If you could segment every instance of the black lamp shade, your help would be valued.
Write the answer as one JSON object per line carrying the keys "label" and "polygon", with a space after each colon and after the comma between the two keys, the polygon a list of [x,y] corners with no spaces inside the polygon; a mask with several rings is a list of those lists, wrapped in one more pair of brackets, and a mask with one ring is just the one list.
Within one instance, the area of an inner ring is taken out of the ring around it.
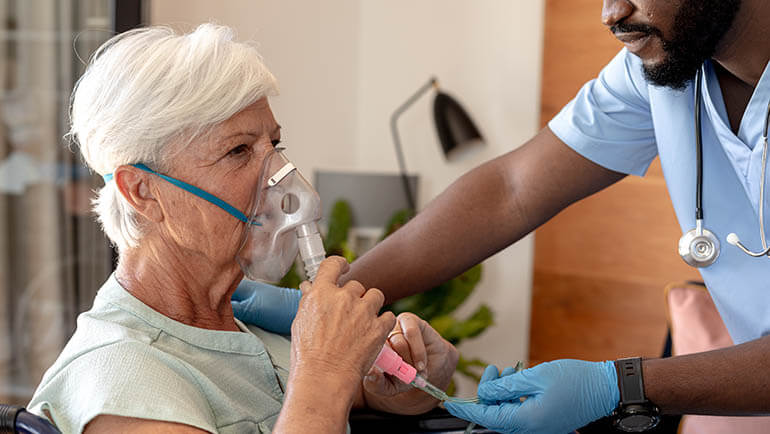
{"label": "black lamp shade", "polygon": [[438,89],[436,78],[432,77],[411,96],[395,110],[390,119],[390,126],[404,190],[410,209],[416,211],[414,198],[407,174],[400,137],[398,132],[397,123],[398,118],[423,95],[431,89],[435,89],[437,93],[433,103],[434,118],[440,143],[446,159],[450,158],[451,154],[457,149],[474,142],[482,143],[483,139],[478,129],[459,103],[451,97]]}
{"label": "black lamp shade", "polygon": [[442,147],[445,157],[449,156],[450,152],[462,145],[470,142],[483,140],[481,134],[467,113],[456,100],[444,92],[438,91],[433,103],[434,116],[438,137]]}

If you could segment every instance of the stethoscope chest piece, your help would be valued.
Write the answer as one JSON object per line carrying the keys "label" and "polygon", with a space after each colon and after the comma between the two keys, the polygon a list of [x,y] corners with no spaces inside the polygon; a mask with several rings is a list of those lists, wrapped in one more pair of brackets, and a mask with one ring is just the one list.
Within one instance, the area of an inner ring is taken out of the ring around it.
{"label": "stethoscope chest piece", "polygon": [[678,246],[678,251],[683,260],[690,266],[701,268],[706,267],[714,263],[717,259],[720,253],[720,245],[719,241],[715,235],[707,229],[696,228],[687,232],[680,238]]}

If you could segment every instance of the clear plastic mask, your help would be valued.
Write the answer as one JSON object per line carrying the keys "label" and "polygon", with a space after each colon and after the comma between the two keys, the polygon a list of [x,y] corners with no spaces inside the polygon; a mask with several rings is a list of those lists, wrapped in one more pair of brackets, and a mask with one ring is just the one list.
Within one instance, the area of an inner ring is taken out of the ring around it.
{"label": "clear plastic mask", "polygon": [[256,192],[249,213],[249,222],[245,226],[243,239],[236,258],[246,277],[250,279],[271,282],[277,282],[287,273],[298,254],[297,230],[303,230],[308,225],[315,225],[322,215],[320,197],[312,186],[289,161],[281,148],[268,153],[263,163]]}

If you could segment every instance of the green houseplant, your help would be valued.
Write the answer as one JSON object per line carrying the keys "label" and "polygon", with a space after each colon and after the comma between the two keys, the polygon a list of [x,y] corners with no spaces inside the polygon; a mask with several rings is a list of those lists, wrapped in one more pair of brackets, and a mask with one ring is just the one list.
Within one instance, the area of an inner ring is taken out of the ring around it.
{"label": "green houseplant", "polygon": [[[463,304],[473,291],[482,277],[482,265],[478,264],[460,275],[425,292],[401,299],[386,307],[397,315],[403,312],[412,312],[429,322],[442,336],[455,346],[464,340],[476,337],[493,324],[493,313],[486,304],[482,304],[469,316],[463,319],[457,318],[455,314],[456,309]],[[353,217],[349,204],[343,200],[339,200],[333,205],[329,220],[328,231],[323,243],[328,255],[337,255],[345,257],[349,262],[355,261],[356,255],[349,247],[348,235],[353,222]],[[467,358],[461,354],[458,363],[457,372],[478,382],[480,378],[480,373],[488,363],[478,358]],[[390,219],[380,241],[406,223],[413,215],[409,209],[396,212]],[[297,288],[302,279],[293,266],[280,283],[281,286]]]}

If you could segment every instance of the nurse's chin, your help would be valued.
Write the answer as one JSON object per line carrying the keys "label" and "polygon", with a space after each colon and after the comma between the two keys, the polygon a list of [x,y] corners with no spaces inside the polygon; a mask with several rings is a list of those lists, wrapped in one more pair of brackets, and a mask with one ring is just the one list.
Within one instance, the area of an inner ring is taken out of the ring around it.
{"label": "nurse's chin", "polygon": [[642,38],[624,43],[624,44],[630,53],[640,58],[643,64],[647,68],[655,68],[667,61],[669,55],[663,48],[659,41],[659,39],[653,36],[648,36]]}

